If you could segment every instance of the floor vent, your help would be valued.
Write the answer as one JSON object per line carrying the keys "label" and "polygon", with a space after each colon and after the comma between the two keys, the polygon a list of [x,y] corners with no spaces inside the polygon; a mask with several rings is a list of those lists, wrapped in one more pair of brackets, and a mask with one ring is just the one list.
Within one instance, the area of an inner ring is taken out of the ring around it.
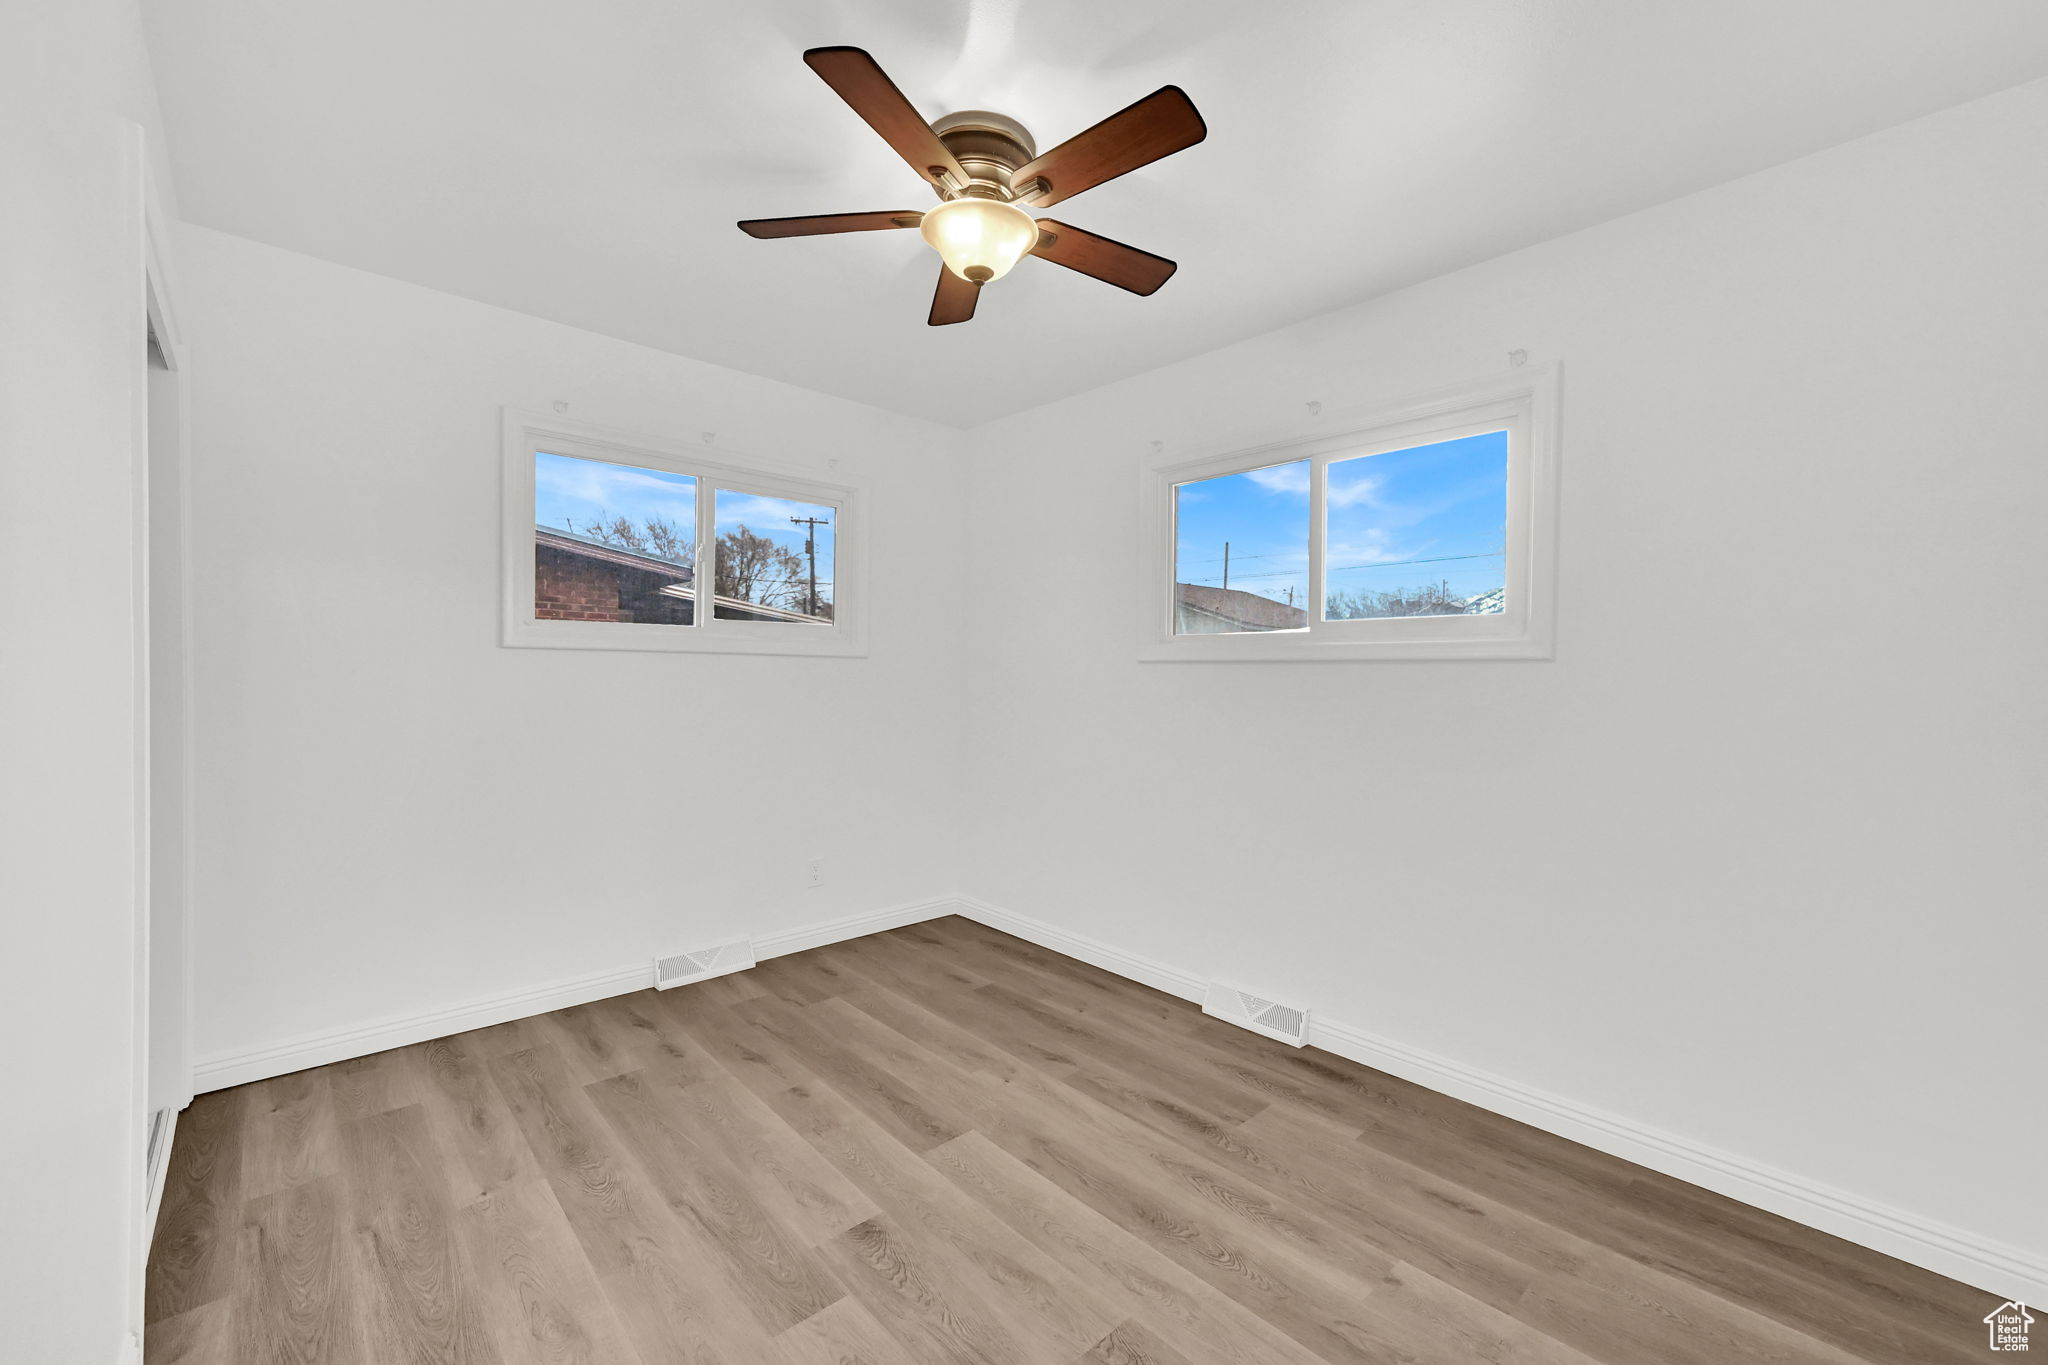
{"label": "floor vent", "polygon": [[655,959],[655,985],[657,989],[666,989],[747,969],[756,965],[756,957],[752,942],[745,939]]}
{"label": "floor vent", "polygon": [[1208,984],[1202,1007],[1203,1012],[1296,1047],[1306,1043],[1309,1015],[1308,1009],[1280,1004],[1247,991],[1213,981]]}

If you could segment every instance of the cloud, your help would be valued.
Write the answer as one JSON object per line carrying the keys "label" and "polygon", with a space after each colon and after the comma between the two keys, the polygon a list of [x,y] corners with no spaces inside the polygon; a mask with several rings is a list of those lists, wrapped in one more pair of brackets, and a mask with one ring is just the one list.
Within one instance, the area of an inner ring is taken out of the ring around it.
{"label": "cloud", "polygon": [[630,501],[653,497],[668,500],[693,497],[694,481],[685,476],[564,457],[544,456],[536,464],[536,486],[559,495],[589,501]]}
{"label": "cloud", "polygon": [[1378,492],[1383,485],[1384,480],[1360,474],[1344,480],[1333,477],[1329,478],[1326,490],[1326,500],[1329,507],[1340,509],[1346,509],[1361,504],[1370,507],[1380,507]]}
{"label": "cloud", "polygon": [[580,459],[543,454],[536,458],[535,473],[537,501],[553,504],[559,514],[573,513],[586,520],[600,512],[623,515],[640,522],[653,515],[688,526],[694,520],[695,482],[686,476]]}
{"label": "cloud", "polygon": [[[1306,461],[1247,471],[1241,476],[1268,493],[1304,497],[1310,492],[1311,482],[1310,464]],[[1385,480],[1360,473],[1344,479],[1330,477],[1327,487],[1327,502],[1332,508],[1345,509],[1358,505],[1379,506],[1378,493]]]}
{"label": "cloud", "polygon": [[[723,531],[743,523],[759,534],[802,538],[803,529],[790,523],[791,516],[822,516],[828,520],[836,520],[836,510],[793,500],[721,491],[716,504],[716,524]],[[819,527],[820,536],[830,536],[830,527]]]}
{"label": "cloud", "polygon": [[1307,461],[1298,461],[1290,464],[1274,466],[1245,472],[1242,476],[1268,492],[1301,495],[1305,496],[1309,491],[1309,466]]}
{"label": "cloud", "polygon": [[1391,543],[1386,532],[1377,528],[1369,528],[1357,537],[1328,541],[1324,560],[1330,573],[1347,568],[1403,561],[1417,557],[1422,551],[1410,546],[1398,546]]}
{"label": "cloud", "polygon": [[[695,530],[696,481],[688,476],[598,461],[540,453],[535,464],[537,517],[552,524],[573,520],[581,528],[600,518],[623,516],[636,523],[663,517],[688,532]],[[788,499],[725,491],[716,498],[716,525],[723,532],[743,523],[755,532],[800,549],[805,529],[789,522],[791,516],[822,516],[836,521],[836,510]],[[822,556],[829,557],[833,533],[830,525],[817,528]]]}

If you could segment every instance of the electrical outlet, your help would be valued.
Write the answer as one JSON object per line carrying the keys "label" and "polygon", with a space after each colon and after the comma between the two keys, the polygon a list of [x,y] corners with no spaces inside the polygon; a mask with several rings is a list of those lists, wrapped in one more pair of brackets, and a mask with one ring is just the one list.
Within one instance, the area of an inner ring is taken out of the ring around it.
{"label": "electrical outlet", "polygon": [[814,857],[806,860],[805,868],[806,872],[806,886],[811,888],[822,887],[825,881],[824,866],[824,860],[820,857]]}

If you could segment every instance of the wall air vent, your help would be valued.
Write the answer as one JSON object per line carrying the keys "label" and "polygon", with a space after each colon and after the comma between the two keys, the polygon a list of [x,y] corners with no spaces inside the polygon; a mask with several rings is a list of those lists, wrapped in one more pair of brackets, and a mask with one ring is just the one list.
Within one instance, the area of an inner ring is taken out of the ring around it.
{"label": "wall air vent", "polygon": [[655,959],[655,985],[657,989],[666,989],[751,968],[756,965],[756,955],[751,941],[743,939],[732,942]]}
{"label": "wall air vent", "polygon": [[1248,991],[1211,980],[1207,987],[1202,1007],[1203,1012],[1296,1047],[1306,1043],[1309,1016],[1309,1010],[1281,1004]]}

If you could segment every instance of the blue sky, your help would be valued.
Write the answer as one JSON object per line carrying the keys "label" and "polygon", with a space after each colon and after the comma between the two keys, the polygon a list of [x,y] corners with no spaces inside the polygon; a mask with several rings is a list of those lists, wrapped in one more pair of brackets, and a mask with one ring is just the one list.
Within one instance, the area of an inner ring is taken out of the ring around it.
{"label": "blue sky", "polygon": [[536,524],[579,530],[598,520],[621,514],[639,524],[650,517],[666,518],[686,535],[695,536],[695,479],[655,470],[541,453],[535,454]]}
{"label": "blue sky", "polygon": [[[691,477],[661,471],[539,452],[535,455],[536,524],[567,528],[572,518],[578,530],[598,520],[621,514],[638,524],[651,516],[665,517],[687,535],[694,534],[697,482]],[[802,555],[806,528],[790,523],[791,516],[836,518],[834,509],[789,500],[717,489],[715,509],[717,530],[721,535],[743,524],[757,534],[769,537]],[[831,581],[835,528],[818,526],[818,572],[822,594]]]}
{"label": "blue sky", "polygon": [[[1329,463],[1327,584],[1331,592],[1406,588],[1448,580],[1454,593],[1470,597],[1503,584],[1507,434],[1496,432]],[[1179,486],[1176,505],[1178,580],[1222,585],[1224,541],[1230,542],[1229,586],[1278,600],[1306,606],[1310,464],[1306,460]]]}

